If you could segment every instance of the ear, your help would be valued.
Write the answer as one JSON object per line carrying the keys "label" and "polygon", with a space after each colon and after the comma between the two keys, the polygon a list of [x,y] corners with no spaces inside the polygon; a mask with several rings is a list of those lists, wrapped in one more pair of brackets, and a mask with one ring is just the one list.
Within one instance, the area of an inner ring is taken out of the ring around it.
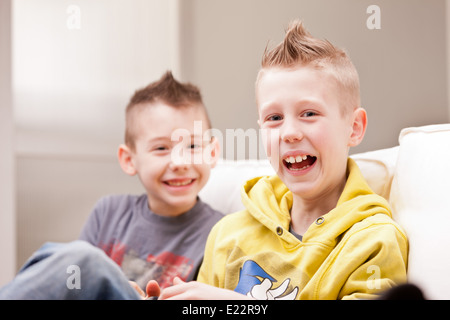
{"label": "ear", "polygon": [[367,114],[364,108],[358,108],[353,112],[352,123],[352,130],[351,135],[349,141],[349,146],[352,147],[356,146],[360,144],[364,137],[367,126]]}
{"label": "ear", "polygon": [[137,173],[133,160],[132,156],[132,152],[129,147],[124,144],[119,145],[118,153],[118,157],[119,163],[123,171],[127,174],[131,176],[135,175]]}
{"label": "ear", "polygon": [[210,144],[204,149],[203,161],[207,161],[208,165],[209,163],[212,169],[215,167],[219,159],[220,155],[220,144],[217,138],[212,136]]}

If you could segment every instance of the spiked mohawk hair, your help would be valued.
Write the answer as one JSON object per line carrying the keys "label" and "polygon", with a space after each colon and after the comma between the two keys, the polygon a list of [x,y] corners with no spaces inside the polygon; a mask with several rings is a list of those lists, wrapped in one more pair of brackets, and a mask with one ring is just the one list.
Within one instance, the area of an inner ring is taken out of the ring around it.
{"label": "spiked mohawk hair", "polygon": [[360,106],[360,92],[359,77],[356,69],[345,51],[336,47],[327,40],[318,39],[312,36],[304,27],[301,21],[296,20],[291,22],[287,30],[283,41],[272,49],[266,48],[263,55],[261,65],[261,69],[258,75],[257,84],[264,73],[264,70],[272,68],[280,68],[293,69],[306,66],[311,66],[320,70],[326,70],[334,77],[345,93],[345,110],[351,110]]}
{"label": "spiked mohawk hair", "polygon": [[179,108],[195,106],[203,109],[207,119],[209,128],[211,125],[207,111],[203,103],[202,97],[199,88],[189,83],[181,83],[174,78],[171,71],[167,71],[160,79],[139,90],[137,90],[131,98],[127,106],[126,113],[125,144],[134,149],[135,143],[134,145],[135,135],[133,129],[133,120],[135,117],[134,113],[150,103],[154,103],[160,101],[175,108]]}

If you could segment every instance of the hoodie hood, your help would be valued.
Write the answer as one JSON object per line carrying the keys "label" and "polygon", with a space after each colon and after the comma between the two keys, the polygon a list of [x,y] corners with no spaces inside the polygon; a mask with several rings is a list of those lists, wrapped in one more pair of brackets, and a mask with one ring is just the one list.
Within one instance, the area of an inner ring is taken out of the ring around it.
{"label": "hoodie hood", "polygon": [[[334,247],[344,233],[351,228],[363,227],[364,221],[368,218],[381,214],[391,217],[390,207],[386,200],[373,192],[366,182],[354,160],[349,158],[347,166],[347,182],[335,208],[318,219],[311,225],[303,236],[302,242],[319,242]],[[292,206],[293,198],[292,193],[277,175],[271,176],[254,178],[246,182],[242,189],[242,200],[249,213],[282,239],[292,244],[299,241],[289,231],[290,219],[290,210]]]}

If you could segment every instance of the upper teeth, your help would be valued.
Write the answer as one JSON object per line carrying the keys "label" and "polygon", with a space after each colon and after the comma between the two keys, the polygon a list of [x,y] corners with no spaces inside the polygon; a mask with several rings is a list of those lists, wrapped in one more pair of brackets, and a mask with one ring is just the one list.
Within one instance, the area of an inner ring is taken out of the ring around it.
{"label": "upper teeth", "polygon": [[179,181],[167,181],[168,184],[172,186],[182,186],[190,184],[192,182],[192,178],[191,180]]}
{"label": "upper teeth", "polygon": [[287,157],[285,160],[286,162],[291,163],[297,163],[295,162],[299,163],[302,162],[302,161],[307,159],[307,155],[301,156],[299,155],[295,157],[291,156]]}

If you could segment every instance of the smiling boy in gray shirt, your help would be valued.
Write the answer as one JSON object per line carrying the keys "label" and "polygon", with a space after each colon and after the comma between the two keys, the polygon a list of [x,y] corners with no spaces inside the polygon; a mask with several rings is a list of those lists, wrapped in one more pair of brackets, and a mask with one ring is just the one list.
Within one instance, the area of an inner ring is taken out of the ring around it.
{"label": "smiling boy in gray shirt", "polygon": [[[65,244],[47,243],[30,258],[11,282],[0,289],[0,299],[138,299],[153,281],[157,281],[161,289],[171,285],[174,277],[190,281],[195,278],[203,257],[206,240],[211,228],[223,215],[199,199],[198,194],[208,180],[211,168],[215,166],[220,153],[218,140],[209,135],[211,125],[199,89],[193,85],[177,82],[169,71],[161,79],[134,93],[126,109],[126,122],[125,143],[119,146],[118,155],[121,168],[128,175],[137,175],[146,191],[143,195],[112,195],[100,199],[88,219],[78,240]],[[198,123],[201,123],[202,133],[198,129]],[[139,287],[130,285],[129,280]]]}

